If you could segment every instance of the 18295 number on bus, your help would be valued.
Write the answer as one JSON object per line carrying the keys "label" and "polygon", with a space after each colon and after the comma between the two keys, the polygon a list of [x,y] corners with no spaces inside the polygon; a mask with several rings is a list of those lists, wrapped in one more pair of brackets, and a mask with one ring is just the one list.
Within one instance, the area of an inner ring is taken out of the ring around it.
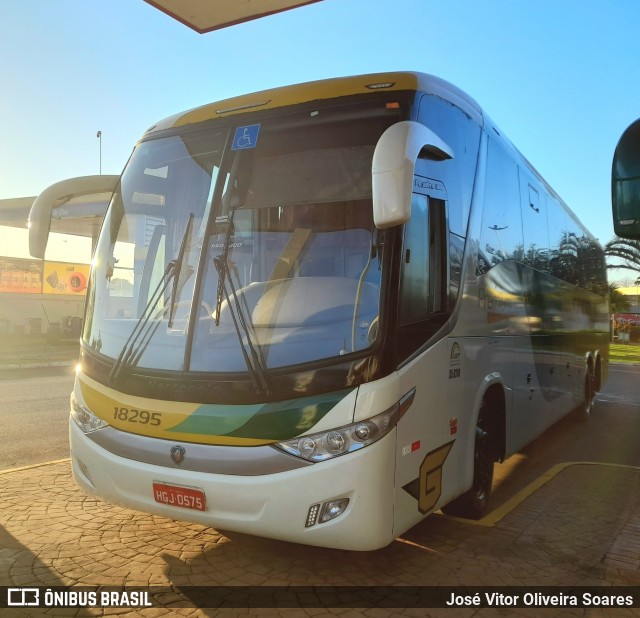
{"label": "18295 number on bus", "polygon": [[157,412],[150,412],[146,410],[141,410],[130,408],[114,406],[114,411],[113,418],[116,420],[132,423],[146,424],[154,426],[159,426],[161,423],[161,413]]}

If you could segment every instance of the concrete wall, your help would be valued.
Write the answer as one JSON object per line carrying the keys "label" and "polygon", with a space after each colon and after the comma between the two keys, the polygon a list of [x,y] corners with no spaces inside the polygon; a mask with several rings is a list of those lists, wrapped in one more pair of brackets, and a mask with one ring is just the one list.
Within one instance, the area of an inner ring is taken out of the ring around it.
{"label": "concrete wall", "polygon": [[[68,323],[72,322],[77,332],[79,320],[83,317],[85,297],[37,294],[22,294],[0,293],[0,335],[25,333],[29,334],[38,327],[38,318],[40,322],[40,330],[42,334],[46,334],[50,328],[50,324],[58,324],[58,328],[64,333],[68,328]],[[80,334],[74,331],[74,337]]]}

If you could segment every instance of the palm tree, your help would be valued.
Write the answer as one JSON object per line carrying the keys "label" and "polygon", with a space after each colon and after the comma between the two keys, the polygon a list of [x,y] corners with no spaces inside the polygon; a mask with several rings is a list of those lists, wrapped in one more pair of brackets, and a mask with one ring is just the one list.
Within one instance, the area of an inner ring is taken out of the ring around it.
{"label": "palm tree", "polygon": [[629,299],[619,291],[618,286],[614,283],[608,283],[608,290],[610,313],[613,314],[625,313],[629,311],[631,307]]}
{"label": "palm tree", "polygon": [[605,245],[605,254],[608,258],[612,258],[622,261],[617,263],[609,263],[607,268],[625,268],[640,273],[640,240],[632,240],[615,237]]}

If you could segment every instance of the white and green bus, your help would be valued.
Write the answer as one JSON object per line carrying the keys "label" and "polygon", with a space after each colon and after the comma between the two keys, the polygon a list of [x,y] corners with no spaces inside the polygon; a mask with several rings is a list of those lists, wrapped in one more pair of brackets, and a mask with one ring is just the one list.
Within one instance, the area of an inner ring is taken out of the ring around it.
{"label": "white and green bus", "polygon": [[[312,545],[358,550],[382,548],[435,510],[479,519],[487,508],[494,467],[572,411],[586,417],[607,374],[609,327],[603,250],[564,203],[467,94],[441,79],[419,73],[386,73],[328,80],[266,91],[200,107],[157,123],[142,136],[119,179],[95,179],[97,191],[111,182],[114,190],[96,247],[88,289],[80,359],[71,402],[70,441],[74,477],[84,491],[130,508],[229,530]],[[62,182],[38,198],[31,212],[32,253],[42,253],[51,213],[65,196],[91,191],[91,177]]]}

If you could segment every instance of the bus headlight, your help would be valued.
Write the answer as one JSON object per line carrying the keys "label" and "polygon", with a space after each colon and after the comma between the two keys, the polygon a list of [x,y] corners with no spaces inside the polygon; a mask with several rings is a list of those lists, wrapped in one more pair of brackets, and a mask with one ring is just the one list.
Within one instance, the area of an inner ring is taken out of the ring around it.
{"label": "bus headlight", "polygon": [[389,409],[367,420],[323,432],[307,435],[278,443],[273,446],[297,457],[313,462],[319,462],[361,449],[379,440],[391,431],[413,402],[415,391],[415,387]]}
{"label": "bus headlight", "polygon": [[72,394],[70,400],[71,416],[84,433],[89,433],[104,428],[109,424],[98,417],[87,407],[78,401],[73,393]]}

